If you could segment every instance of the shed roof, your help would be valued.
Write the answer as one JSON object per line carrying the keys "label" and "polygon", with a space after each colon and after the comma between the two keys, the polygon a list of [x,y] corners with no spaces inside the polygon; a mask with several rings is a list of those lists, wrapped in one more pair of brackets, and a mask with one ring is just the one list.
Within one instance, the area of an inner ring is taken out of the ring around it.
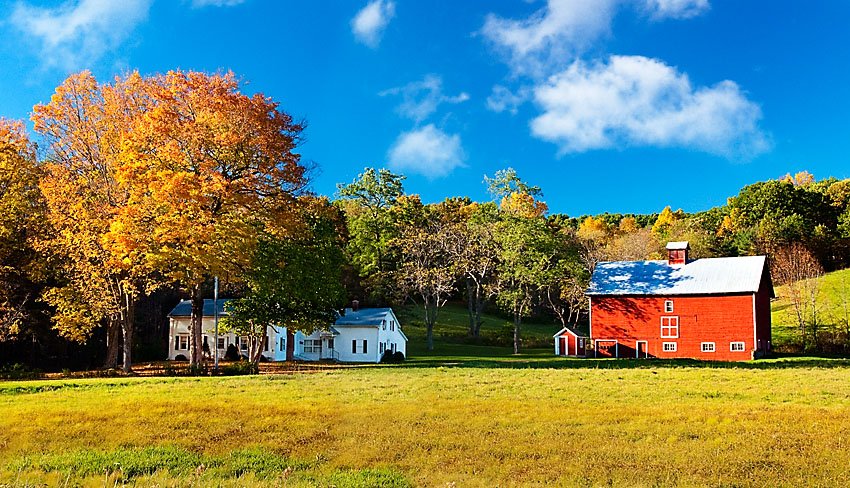
{"label": "shed roof", "polygon": [[[181,300],[168,315],[168,317],[191,317],[191,300]],[[214,300],[210,299],[204,299],[203,312],[203,317],[214,317]],[[228,315],[224,308],[225,304],[231,301],[231,299],[218,299],[219,316],[224,316]]]}
{"label": "shed roof", "polygon": [[557,333],[552,337],[556,338],[560,336],[569,334],[570,335],[577,337],[586,337],[586,335],[573,329],[569,327],[564,327]]}
{"label": "shed roof", "polygon": [[666,248],[668,250],[681,250],[688,249],[689,247],[689,242],[687,241],[672,241],[667,243]]}
{"label": "shed roof", "polygon": [[623,261],[599,263],[596,267],[586,294],[590,296],[609,295],[691,295],[745,293],[754,293],[758,291],[765,271],[766,256],[739,257],[707,258],[690,261],[683,265],[672,266],[666,261]]}
{"label": "shed roof", "polygon": [[345,313],[336,320],[335,325],[342,326],[381,325],[382,320],[384,320],[387,313],[391,311],[391,308],[365,308],[355,311],[350,308],[346,308]]}

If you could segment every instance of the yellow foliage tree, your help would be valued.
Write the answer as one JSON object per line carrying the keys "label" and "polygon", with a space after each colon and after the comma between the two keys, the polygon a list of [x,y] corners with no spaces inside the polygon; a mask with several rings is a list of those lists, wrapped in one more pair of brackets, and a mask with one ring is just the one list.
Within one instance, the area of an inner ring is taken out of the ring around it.
{"label": "yellow foliage tree", "polygon": [[684,212],[680,209],[675,212],[671,211],[671,207],[667,206],[662,211],[651,229],[652,233],[660,237],[666,238],[676,222],[680,220],[684,217]]}

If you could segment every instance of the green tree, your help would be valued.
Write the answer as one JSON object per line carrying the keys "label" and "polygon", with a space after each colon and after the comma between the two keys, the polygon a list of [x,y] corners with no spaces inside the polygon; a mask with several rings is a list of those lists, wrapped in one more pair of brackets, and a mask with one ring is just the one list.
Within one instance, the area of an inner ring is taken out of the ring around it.
{"label": "green tree", "polygon": [[400,230],[399,236],[391,241],[392,247],[396,249],[400,258],[398,269],[393,273],[401,289],[407,296],[416,296],[422,300],[428,350],[434,350],[433,329],[439,309],[445,304],[450,293],[454,291],[458,272],[449,249],[452,238],[453,226],[444,211],[446,207],[438,205],[427,207],[412,202],[407,212],[410,217]]}
{"label": "green tree", "polygon": [[290,236],[280,237],[266,235],[259,241],[248,268],[243,274],[246,290],[245,296],[228,303],[228,315],[221,321],[223,329],[251,338],[249,357],[255,364],[259,362],[267,336],[268,327],[285,327],[290,331],[299,330],[308,335],[314,331],[332,325],[336,319],[337,311],[345,305],[346,297],[341,282],[341,271],[344,260],[340,229],[342,222],[337,210],[323,201],[315,200],[311,206],[317,211],[303,211],[299,220],[302,228]]}
{"label": "green tree", "polygon": [[341,200],[341,204],[346,216],[350,238],[347,248],[348,255],[362,277],[367,279],[367,286],[374,292],[383,294],[387,275],[393,268],[393,261],[388,248],[389,241],[396,235],[394,222],[390,210],[396,203],[397,199],[404,194],[403,185],[404,176],[395,174],[385,169],[366,168],[351,184],[337,184],[337,195]]}

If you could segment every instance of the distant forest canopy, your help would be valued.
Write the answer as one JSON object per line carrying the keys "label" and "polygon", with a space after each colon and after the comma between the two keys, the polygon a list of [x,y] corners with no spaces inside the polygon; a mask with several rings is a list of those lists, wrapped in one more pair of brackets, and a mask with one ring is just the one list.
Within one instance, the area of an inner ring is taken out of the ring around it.
{"label": "distant forest canopy", "polygon": [[[546,314],[562,326],[586,323],[587,301],[584,292],[599,261],[661,259],[667,241],[689,241],[692,258],[768,254],[776,284],[798,282],[850,264],[850,180],[816,180],[808,171],[748,185],[721,206],[690,214],[668,207],[655,214],[549,215],[543,188],[523,180],[511,167],[484,178],[492,200],[480,203],[463,196],[428,205],[404,189],[404,175],[369,167],[329,198],[310,191],[311,166],[297,153],[306,125],[280,109],[277,102],[259,93],[248,97],[233,73],[210,74],[180,70],[152,76],[129,73],[104,84],[85,71],[68,77],[47,103],[33,107],[32,123],[42,145],[37,148],[20,121],[0,121],[0,362],[26,362],[48,368],[98,366],[132,368],[132,359],[164,359],[168,344],[168,312],[181,297],[192,301],[190,363],[200,367],[209,353],[201,348],[203,299],[211,297],[214,277],[221,281],[223,297],[234,298],[221,328],[251,338],[251,360],[260,361],[268,323],[310,332],[331,324],[341,308],[355,298],[365,306],[414,304],[423,316],[429,350],[433,347],[433,327],[448,300],[465,301],[469,312],[468,340],[480,341],[482,312],[495,307],[511,318],[514,352],[521,349],[523,318]],[[795,303],[801,334],[817,338],[819,319],[813,288],[804,288],[811,304]]]}
{"label": "distant forest canopy", "polygon": [[[661,258],[666,240],[689,240],[695,257],[755,255],[769,255],[780,247],[794,242],[802,243],[815,254],[826,270],[848,267],[850,230],[850,179],[839,180],[833,177],[817,181],[812,174],[805,171],[793,175],[787,174],[774,180],[762,181],[743,187],[736,196],[730,197],[725,204],[702,212],[688,213],[679,210],[672,212],[669,206],[659,213],[643,214],[607,213],[572,217],[562,214],[553,214],[547,219],[554,224],[575,229],[592,229],[603,232],[613,242],[612,247],[627,246],[622,238],[641,230],[650,230],[659,238],[654,253],[651,247],[642,257],[646,259]],[[640,252],[628,254],[624,258],[640,259]],[[617,249],[612,249],[612,258],[618,257]]]}

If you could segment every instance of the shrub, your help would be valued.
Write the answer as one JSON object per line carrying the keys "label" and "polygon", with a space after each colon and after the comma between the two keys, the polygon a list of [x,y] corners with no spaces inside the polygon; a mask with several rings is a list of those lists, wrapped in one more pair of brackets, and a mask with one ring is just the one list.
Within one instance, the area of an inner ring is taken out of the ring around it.
{"label": "shrub", "polygon": [[251,375],[259,373],[259,366],[249,361],[238,361],[221,368],[221,373],[226,376],[243,375]]}
{"label": "shrub", "polygon": [[382,356],[380,362],[383,363],[399,363],[403,362],[405,358],[403,353],[399,351],[394,352],[393,354],[390,350],[386,350]]}
{"label": "shrub", "polygon": [[238,348],[234,344],[230,344],[227,348],[224,359],[228,361],[240,361],[240,354]]}
{"label": "shrub", "polygon": [[36,369],[31,369],[25,365],[16,362],[15,364],[0,366],[0,378],[5,379],[17,380],[18,379],[36,379],[41,377],[42,375],[41,371]]}
{"label": "shrub", "polygon": [[188,359],[185,355],[181,354],[180,354],[176,356],[175,357],[174,361],[188,361]]}

